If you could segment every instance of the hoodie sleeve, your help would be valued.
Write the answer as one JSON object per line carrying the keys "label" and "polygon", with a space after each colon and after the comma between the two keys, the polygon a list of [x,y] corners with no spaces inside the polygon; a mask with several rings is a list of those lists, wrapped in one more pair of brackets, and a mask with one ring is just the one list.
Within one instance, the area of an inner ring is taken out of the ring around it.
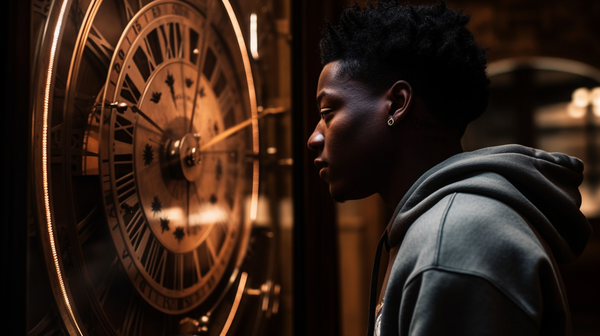
{"label": "hoodie sleeve", "polygon": [[399,314],[399,335],[535,335],[539,332],[536,324],[525,312],[498,289],[488,281],[475,275],[460,273],[436,268],[432,268],[422,272],[411,280],[405,288]]}

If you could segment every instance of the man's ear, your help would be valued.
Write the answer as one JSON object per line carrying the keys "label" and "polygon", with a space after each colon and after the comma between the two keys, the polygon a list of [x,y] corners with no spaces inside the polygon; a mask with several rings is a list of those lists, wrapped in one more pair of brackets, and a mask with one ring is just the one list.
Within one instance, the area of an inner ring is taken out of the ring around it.
{"label": "man's ear", "polygon": [[407,81],[401,80],[394,83],[387,93],[387,97],[390,101],[389,114],[388,118],[393,119],[393,123],[389,121],[390,126],[397,124],[407,115],[410,109],[413,95],[413,91],[411,86]]}

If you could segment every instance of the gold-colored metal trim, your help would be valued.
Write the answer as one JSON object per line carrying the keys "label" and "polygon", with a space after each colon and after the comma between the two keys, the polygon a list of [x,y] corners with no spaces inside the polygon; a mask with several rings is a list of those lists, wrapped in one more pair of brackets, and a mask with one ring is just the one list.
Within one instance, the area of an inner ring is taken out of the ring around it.
{"label": "gold-colored metal trim", "polygon": [[[224,5],[235,32],[237,40],[240,50],[243,62],[246,78],[249,94],[252,122],[253,151],[256,156],[259,152],[258,121],[258,113],[257,109],[256,93],[251,66],[246,45],[239,22],[236,16],[232,6],[229,0],[222,0],[223,5]],[[258,188],[259,184],[258,181],[259,175],[258,168],[258,161],[255,160],[254,166],[252,198],[251,199],[250,218],[252,221],[256,220],[258,205]]]}
{"label": "gold-colored metal trim", "polygon": [[79,335],[83,335],[82,330],[78,323],[73,310],[68,292],[64,281],[55,240],[52,210],[51,205],[49,191],[49,183],[48,136],[51,94],[54,75],[54,64],[56,57],[57,49],[63,26],[66,11],[69,4],[69,0],[63,0],[61,4],[57,21],[51,36],[52,40],[50,48],[47,71],[45,75],[44,95],[42,117],[42,137],[41,141],[42,157],[42,175],[43,197],[44,212],[46,224],[48,242],[51,250],[54,269],[54,275],[58,283],[63,303],[67,310],[69,319]]}

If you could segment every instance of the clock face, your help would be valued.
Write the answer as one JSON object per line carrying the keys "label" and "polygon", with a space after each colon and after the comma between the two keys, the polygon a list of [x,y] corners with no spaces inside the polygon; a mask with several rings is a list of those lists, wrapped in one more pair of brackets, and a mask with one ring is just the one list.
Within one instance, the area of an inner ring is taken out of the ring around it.
{"label": "clock face", "polygon": [[[256,206],[258,179],[258,128],[253,84],[245,46],[239,43],[240,33],[227,1],[179,1],[169,0],[147,1],[120,0],[74,1],[53,1],[47,19],[45,34],[36,57],[38,77],[34,91],[34,150],[35,200],[38,211],[39,237],[59,315],[66,331],[74,335],[176,335],[184,320],[211,322],[211,335],[229,327],[244,288],[243,265],[251,234],[251,222]],[[248,127],[235,127],[246,122]],[[227,301],[235,293],[233,303]]]}
{"label": "clock face", "polygon": [[205,27],[206,19],[201,13],[185,3],[171,2],[157,2],[146,7],[135,16],[116,47],[117,57],[113,61],[104,92],[104,101],[122,106],[105,108],[101,120],[106,120],[102,128],[100,175],[106,176],[102,184],[108,221],[117,250],[122,250],[120,260],[139,293],[145,300],[160,310],[172,313],[189,311],[206,299],[221,279],[243,231],[242,208],[245,156],[249,140],[242,132],[206,148],[205,144],[221,132],[250,117],[244,110],[234,65],[213,27]]}

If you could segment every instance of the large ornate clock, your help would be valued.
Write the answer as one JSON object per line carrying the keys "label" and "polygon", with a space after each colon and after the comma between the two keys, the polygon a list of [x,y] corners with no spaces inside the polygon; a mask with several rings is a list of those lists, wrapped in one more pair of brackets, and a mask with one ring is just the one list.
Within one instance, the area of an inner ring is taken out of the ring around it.
{"label": "large ornate clock", "polygon": [[[258,119],[254,82],[242,31],[229,0],[178,1],[174,0],[56,0],[48,3],[48,14],[35,62],[33,117],[33,182],[39,241],[53,295],[53,306],[64,333],[71,335],[175,335],[244,333],[244,306],[254,322],[276,288],[260,266],[268,260],[256,260],[269,255],[269,232],[252,227],[257,208],[259,168]],[[48,334],[45,317],[29,334]]]}

